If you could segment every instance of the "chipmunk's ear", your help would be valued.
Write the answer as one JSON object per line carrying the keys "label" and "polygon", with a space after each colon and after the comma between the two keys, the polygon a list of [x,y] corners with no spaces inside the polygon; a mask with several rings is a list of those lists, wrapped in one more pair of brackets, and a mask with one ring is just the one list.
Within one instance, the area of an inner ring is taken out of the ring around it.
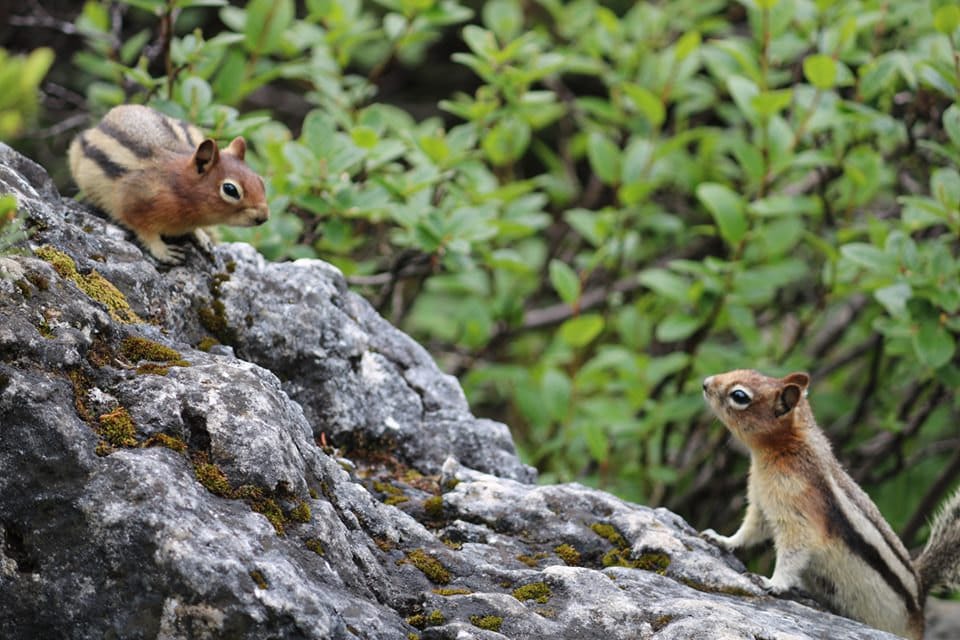
{"label": "chipmunk's ear", "polygon": [[774,406],[774,413],[777,418],[782,417],[794,409],[804,395],[809,381],[809,376],[804,373],[794,373],[782,379],[783,385],[778,393]]}
{"label": "chipmunk's ear", "polygon": [[781,380],[784,385],[789,384],[794,384],[798,386],[803,390],[806,390],[810,382],[810,377],[807,373],[801,372],[796,372],[788,375]]}
{"label": "chipmunk's ear", "polygon": [[214,140],[208,138],[202,141],[198,146],[192,158],[192,162],[196,169],[198,174],[203,174],[208,172],[219,161],[219,151]]}
{"label": "chipmunk's ear", "polygon": [[244,158],[246,147],[245,139],[242,137],[235,137],[224,151],[236,157],[242,161]]}

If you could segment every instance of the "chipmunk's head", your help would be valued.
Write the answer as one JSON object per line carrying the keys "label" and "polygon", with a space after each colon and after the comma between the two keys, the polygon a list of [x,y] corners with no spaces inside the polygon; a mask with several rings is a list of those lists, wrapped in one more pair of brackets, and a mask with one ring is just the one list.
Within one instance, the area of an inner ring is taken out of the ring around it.
{"label": "chipmunk's head", "polygon": [[703,382],[703,391],[706,402],[726,427],[752,450],[767,447],[779,447],[798,435],[798,429],[806,423],[806,418],[798,419],[798,414],[803,411],[809,411],[806,399],[806,394],[810,379],[806,373],[793,373],[781,378],[768,377],[751,370],[736,370],[707,377]]}
{"label": "chipmunk's head", "polygon": [[196,190],[202,200],[198,205],[210,220],[205,221],[204,225],[223,224],[239,226],[253,226],[262,224],[268,220],[269,214],[263,179],[244,162],[246,143],[242,137],[237,137],[221,151],[212,139],[205,139],[197,147],[190,160],[194,179],[204,186]]}

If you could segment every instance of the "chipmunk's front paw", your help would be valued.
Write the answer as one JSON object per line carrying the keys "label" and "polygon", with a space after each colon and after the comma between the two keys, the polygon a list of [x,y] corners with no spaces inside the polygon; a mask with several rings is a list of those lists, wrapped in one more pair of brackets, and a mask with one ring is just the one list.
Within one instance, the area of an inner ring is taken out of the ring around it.
{"label": "chipmunk's front paw", "polygon": [[777,596],[785,592],[781,585],[776,584],[769,578],[762,576],[756,575],[754,581],[758,583],[761,588],[770,595]]}
{"label": "chipmunk's front paw", "polygon": [[817,599],[809,592],[799,585],[793,584],[780,584],[771,579],[761,576],[755,576],[756,580],[764,591],[771,596],[795,601],[810,606],[817,606]]}
{"label": "chipmunk's front paw", "polygon": [[194,241],[201,252],[211,259],[214,257],[214,247],[213,242],[209,234],[202,229],[200,227],[194,231],[193,236]]}
{"label": "chipmunk's front paw", "polygon": [[148,234],[140,232],[137,237],[149,253],[158,263],[169,266],[176,266],[184,263],[186,258],[186,253],[185,249],[179,246],[170,245],[163,241],[159,234]]}
{"label": "chipmunk's front paw", "polygon": [[712,529],[703,530],[700,535],[707,540],[718,546],[725,551],[730,551],[733,547],[730,537],[720,535]]}
{"label": "chipmunk's front paw", "polygon": [[183,264],[186,259],[186,251],[183,247],[168,245],[164,245],[164,250],[154,250],[151,248],[150,254],[156,259],[158,263],[169,266],[175,266]]}

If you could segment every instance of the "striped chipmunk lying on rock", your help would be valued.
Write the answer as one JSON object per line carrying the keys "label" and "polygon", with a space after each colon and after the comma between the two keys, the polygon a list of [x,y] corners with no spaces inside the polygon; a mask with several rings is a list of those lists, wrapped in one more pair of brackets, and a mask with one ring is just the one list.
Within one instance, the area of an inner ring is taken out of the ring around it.
{"label": "striped chipmunk lying on rock", "polygon": [[196,127],[141,105],[121,105],[110,110],[98,125],[79,134],[69,147],[69,164],[74,180],[87,199],[134,232],[142,243],[159,263],[180,264],[185,257],[183,249],[166,244],[162,238],[193,234],[200,247],[209,253],[212,244],[203,227],[219,224],[250,226],[265,223],[269,216],[263,179],[243,162],[247,144],[239,136],[222,150]]}
{"label": "striped chipmunk lying on rock", "polygon": [[707,403],[723,424],[749,448],[751,460],[747,493],[749,503],[741,527],[731,536],[721,536],[709,528],[702,535],[728,550],[751,546],[772,538],[776,549],[776,564],[772,578],[763,580],[774,594],[796,589],[803,590],[837,613],[904,637],[918,640],[923,637],[925,600],[928,593],[941,588],[956,589],[960,583],[960,490],[949,497],[932,523],[929,541],[914,561],[869,497],[840,466],[825,435],[817,425],[806,396],[810,379],[806,373],[794,373],[779,379],[748,370],[737,370],[705,378],[702,389]]}

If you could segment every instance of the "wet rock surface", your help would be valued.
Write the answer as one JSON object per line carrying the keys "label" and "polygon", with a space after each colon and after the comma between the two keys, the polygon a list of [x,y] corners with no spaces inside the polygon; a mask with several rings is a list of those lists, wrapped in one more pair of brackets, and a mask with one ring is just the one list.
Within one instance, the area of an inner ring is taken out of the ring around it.
{"label": "wet rock surface", "polygon": [[675,513],[631,504],[577,484],[536,486],[534,472],[517,458],[507,426],[472,416],[458,382],[439,371],[425,351],[348,290],[338,270],[320,261],[269,264],[247,245],[218,246],[212,260],[190,247],[185,266],[157,269],[123,230],[56,192],[42,168],[0,144],[0,193],[15,194],[33,229],[29,249],[2,262],[0,284],[0,638],[578,638],[887,638],[891,636],[791,601],[768,597],[734,557],[705,542]]}

